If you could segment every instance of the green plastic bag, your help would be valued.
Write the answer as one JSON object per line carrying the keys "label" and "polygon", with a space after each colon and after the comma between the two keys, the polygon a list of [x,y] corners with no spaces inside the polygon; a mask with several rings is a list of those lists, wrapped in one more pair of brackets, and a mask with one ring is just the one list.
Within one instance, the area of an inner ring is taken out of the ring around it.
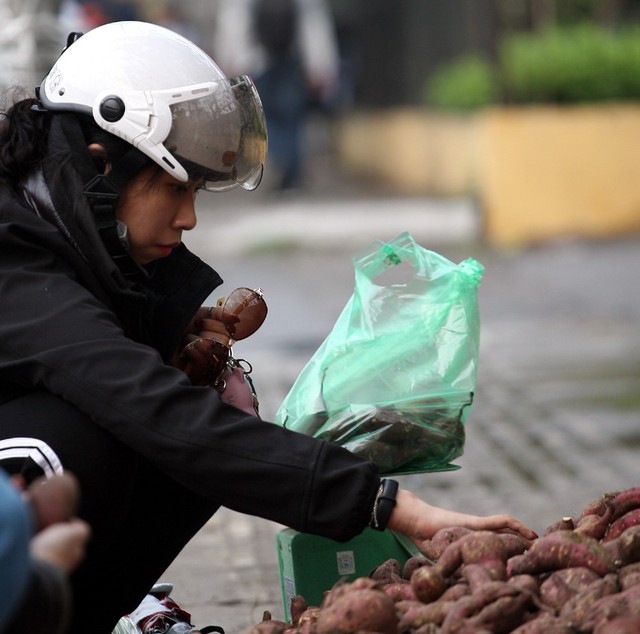
{"label": "green plastic bag", "polygon": [[463,454],[466,421],[472,405],[476,382],[479,342],[479,321],[477,294],[483,271],[482,265],[470,258],[457,265],[417,244],[408,232],[387,243],[378,241],[354,257],[355,290],[328,336],[305,366],[276,414],[275,422],[287,428],[334,442],[376,463],[382,474],[391,475],[449,470],[459,468],[450,462]]}

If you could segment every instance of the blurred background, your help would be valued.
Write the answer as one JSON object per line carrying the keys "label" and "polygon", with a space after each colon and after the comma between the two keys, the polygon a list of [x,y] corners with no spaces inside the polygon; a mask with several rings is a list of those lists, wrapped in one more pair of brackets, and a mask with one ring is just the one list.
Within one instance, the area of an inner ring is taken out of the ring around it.
{"label": "blurred background", "polygon": [[[238,286],[262,286],[269,305],[269,317],[259,332],[236,346],[236,354],[252,361],[263,416],[270,421],[302,368],[328,333],[353,291],[352,255],[376,239],[387,240],[409,230],[419,243],[457,262],[473,256],[486,267],[480,290],[481,346],[477,391],[459,471],[403,477],[403,484],[434,504],[475,513],[511,512],[539,531],[604,492],[638,486],[640,371],[640,0],[298,0],[293,8],[287,0],[0,0],[0,87],[36,86],[64,46],[68,31],[84,31],[111,20],[141,19],[159,23],[186,35],[213,56],[227,74],[249,73],[257,83],[267,114],[270,150],[264,182],[257,191],[201,196],[198,229],[184,238],[187,245],[219,270],[226,281],[220,295]],[[199,623],[219,622],[231,633],[259,621],[264,608],[279,614],[280,590],[274,537],[281,527],[223,510],[194,539],[164,577],[176,583],[176,597]]]}
{"label": "blurred background", "polygon": [[[409,196],[470,197],[480,213],[484,238],[496,246],[520,246],[565,236],[612,236],[640,230],[640,180],[632,174],[640,158],[638,102],[640,91],[640,1],[631,0],[271,0],[0,0],[0,87],[36,85],[61,51],[69,31],[84,31],[113,20],[140,19],[159,23],[186,35],[214,57],[228,75],[247,73],[255,79],[266,108],[270,135],[270,162],[262,192],[292,193],[356,183]],[[330,169],[330,185],[320,176]]]}

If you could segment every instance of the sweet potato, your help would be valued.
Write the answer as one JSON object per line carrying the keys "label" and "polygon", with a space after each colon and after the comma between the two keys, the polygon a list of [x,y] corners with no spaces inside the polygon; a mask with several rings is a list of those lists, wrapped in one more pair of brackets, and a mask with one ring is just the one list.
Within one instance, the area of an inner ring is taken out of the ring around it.
{"label": "sweet potato", "polygon": [[316,622],[316,634],[353,634],[361,630],[369,630],[385,634],[397,634],[397,621],[393,600],[381,591],[374,589],[362,589],[345,593],[336,599],[327,607],[321,609]]}
{"label": "sweet potato", "polygon": [[309,606],[306,610],[299,615],[297,622],[294,622],[294,625],[297,625],[300,629],[304,628],[311,629],[315,629],[315,624],[317,620],[321,610],[321,608],[317,606]]}
{"label": "sweet potato", "polygon": [[606,623],[618,617],[625,616],[629,616],[640,617],[640,586],[634,586],[628,590],[603,597],[594,603],[591,607],[580,626],[581,631],[591,631],[597,627],[602,627]]}
{"label": "sweet potato", "polygon": [[324,608],[329,606],[336,600],[346,594],[356,591],[366,589],[377,589],[379,585],[377,581],[367,577],[358,577],[350,583],[342,580],[338,581],[329,591],[325,592],[320,607]]}
{"label": "sweet potato", "polygon": [[461,551],[462,559],[465,564],[470,564],[492,562],[496,561],[505,562],[507,559],[507,549],[499,534],[489,531],[476,531],[460,539],[459,542]]}
{"label": "sweet potato", "polygon": [[546,579],[540,584],[540,598],[544,604],[551,607],[557,611],[571,598],[577,594],[585,588],[591,583],[599,579],[599,575],[587,568],[581,567],[573,567],[555,571]]}
{"label": "sweet potato", "polygon": [[628,616],[624,617],[617,617],[593,629],[593,634],[637,634],[640,630],[640,617]]}
{"label": "sweet potato", "polygon": [[433,565],[433,562],[427,558],[423,556],[411,556],[405,563],[403,567],[402,573],[402,577],[407,580],[410,580],[411,576],[416,569],[422,566],[428,566]]}
{"label": "sweet potato", "polygon": [[636,508],[629,511],[611,523],[603,539],[604,543],[617,538],[630,527],[640,525],[640,508]]}
{"label": "sweet potato", "polygon": [[462,564],[483,563],[493,561],[499,561],[506,562],[508,550],[498,533],[487,531],[472,531],[449,544],[434,566],[445,578],[450,577]]}
{"label": "sweet potato", "polygon": [[428,623],[437,625],[441,625],[445,618],[448,611],[454,602],[438,601],[433,603],[427,604],[421,603],[413,607],[402,614],[398,622],[398,631],[403,632],[412,631]]}
{"label": "sweet potato", "polygon": [[470,587],[472,593],[476,591],[481,586],[489,582],[496,581],[502,581],[506,580],[506,566],[501,560],[495,560],[484,563],[478,563],[464,564],[461,570],[462,576]]}
{"label": "sweet potato", "polygon": [[562,621],[559,617],[553,615],[545,612],[540,612],[531,619],[525,622],[513,630],[511,634],[574,634],[575,630]]}
{"label": "sweet potato", "polygon": [[605,508],[602,514],[594,514],[586,515],[580,518],[574,530],[575,533],[585,535],[599,540],[603,538],[609,527],[613,512],[613,504],[607,500],[604,504]]}
{"label": "sweet potato", "polygon": [[498,533],[499,536],[505,548],[505,561],[513,556],[521,554],[528,550],[533,543],[519,535],[510,533]]}
{"label": "sweet potato", "polygon": [[305,598],[300,595],[295,595],[291,600],[290,604],[290,608],[291,620],[293,625],[297,626],[301,616],[309,607]]}
{"label": "sweet potato", "polygon": [[631,510],[636,508],[640,508],[640,487],[636,487],[618,493],[613,500],[613,513],[612,520],[615,520],[624,515]]}
{"label": "sweet potato", "polygon": [[451,634],[462,632],[469,629],[469,625],[466,621],[475,616],[481,612],[483,608],[503,597],[514,597],[522,594],[521,590],[514,586],[504,582],[497,581],[489,583],[483,585],[474,593],[468,596],[460,597],[449,609],[442,625],[442,633]]}
{"label": "sweet potato", "polygon": [[434,561],[438,560],[449,545],[472,531],[468,528],[464,527],[455,527],[447,527],[440,529],[433,535],[431,539],[426,542],[421,550],[426,557]]}
{"label": "sweet potato", "polygon": [[486,605],[474,616],[469,619],[465,626],[475,632],[486,629],[494,634],[505,634],[512,631],[516,626],[520,624],[530,602],[530,597],[524,593],[518,593],[512,596],[504,596]]}
{"label": "sweet potato", "polygon": [[560,610],[559,615],[568,625],[577,628],[582,624],[593,605],[600,599],[605,596],[617,593],[619,588],[616,574],[609,574],[591,583],[587,587],[565,603]]}
{"label": "sweet potato", "polygon": [[579,516],[580,518],[592,514],[600,515],[604,513],[610,502],[611,502],[620,494],[619,490],[614,492],[608,492],[593,500],[584,506]]}
{"label": "sweet potato", "polygon": [[402,567],[398,560],[392,558],[387,560],[375,568],[369,575],[371,578],[384,584],[393,583],[400,580],[402,577]]}
{"label": "sweet potato", "polygon": [[543,537],[556,532],[564,530],[574,530],[575,526],[573,518],[569,517],[563,517],[562,519],[549,526],[543,531],[542,535]]}
{"label": "sweet potato", "polygon": [[613,571],[615,567],[613,554],[595,539],[569,531],[559,531],[537,539],[528,551],[521,555],[511,558],[507,564],[508,577],[518,574],[537,574],[572,567],[587,567],[601,576]]}
{"label": "sweet potato", "polygon": [[282,621],[272,620],[264,620],[245,631],[245,634],[284,634],[285,631],[290,628],[290,625]]}
{"label": "sweet potato", "polygon": [[617,538],[603,544],[604,549],[606,550],[608,555],[614,562],[616,567],[620,568],[629,564],[640,561],[640,524],[629,528]]}
{"label": "sweet potato", "polygon": [[620,587],[623,591],[634,585],[640,584],[640,562],[636,562],[623,567],[618,572],[618,578]]}
{"label": "sweet potato", "polygon": [[461,581],[449,586],[444,592],[439,599],[439,601],[455,601],[461,597],[469,595],[471,592],[469,585],[466,583]]}
{"label": "sweet potato", "polygon": [[514,575],[507,580],[508,583],[518,588],[535,596],[539,595],[540,583],[536,577],[532,575],[523,574],[521,575]]}
{"label": "sweet potato", "polygon": [[416,597],[423,603],[429,603],[438,599],[443,593],[447,587],[447,581],[438,568],[424,566],[415,570],[411,578],[410,583]]}
{"label": "sweet potato", "polygon": [[382,587],[383,592],[392,598],[395,602],[403,600],[417,600],[415,593],[409,581],[405,580],[402,580],[394,583],[387,584]]}

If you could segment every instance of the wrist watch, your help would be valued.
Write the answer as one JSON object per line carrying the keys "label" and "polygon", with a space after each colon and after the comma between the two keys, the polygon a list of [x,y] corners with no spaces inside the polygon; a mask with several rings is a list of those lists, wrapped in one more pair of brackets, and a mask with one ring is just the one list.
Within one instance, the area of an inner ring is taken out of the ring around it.
{"label": "wrist watch", "polygon": [[370,527],[376,530],[383,531],[385,530],[392,512],[396,504],[396,497],[398,489],[398,482],[392,479],[385,478],[380,481],[380,485],[373,506],[370,523]]}

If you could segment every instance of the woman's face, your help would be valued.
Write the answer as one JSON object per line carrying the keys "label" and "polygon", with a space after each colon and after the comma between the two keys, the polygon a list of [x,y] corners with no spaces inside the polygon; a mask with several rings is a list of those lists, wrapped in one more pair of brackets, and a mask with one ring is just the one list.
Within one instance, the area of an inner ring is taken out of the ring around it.
{"label": "woman's face", "polygon": [[195,183],[182,183],[163,170],[158,175],[156,166],[144,170],[129,183],[123,190],[118,208],[116,212],[117,219],[124,223],[128,229],[129,253],[138,264],[144,265],[163,257],[167,257],[181,243],[182,233],[196,227],[195,198],[198,187]]}

